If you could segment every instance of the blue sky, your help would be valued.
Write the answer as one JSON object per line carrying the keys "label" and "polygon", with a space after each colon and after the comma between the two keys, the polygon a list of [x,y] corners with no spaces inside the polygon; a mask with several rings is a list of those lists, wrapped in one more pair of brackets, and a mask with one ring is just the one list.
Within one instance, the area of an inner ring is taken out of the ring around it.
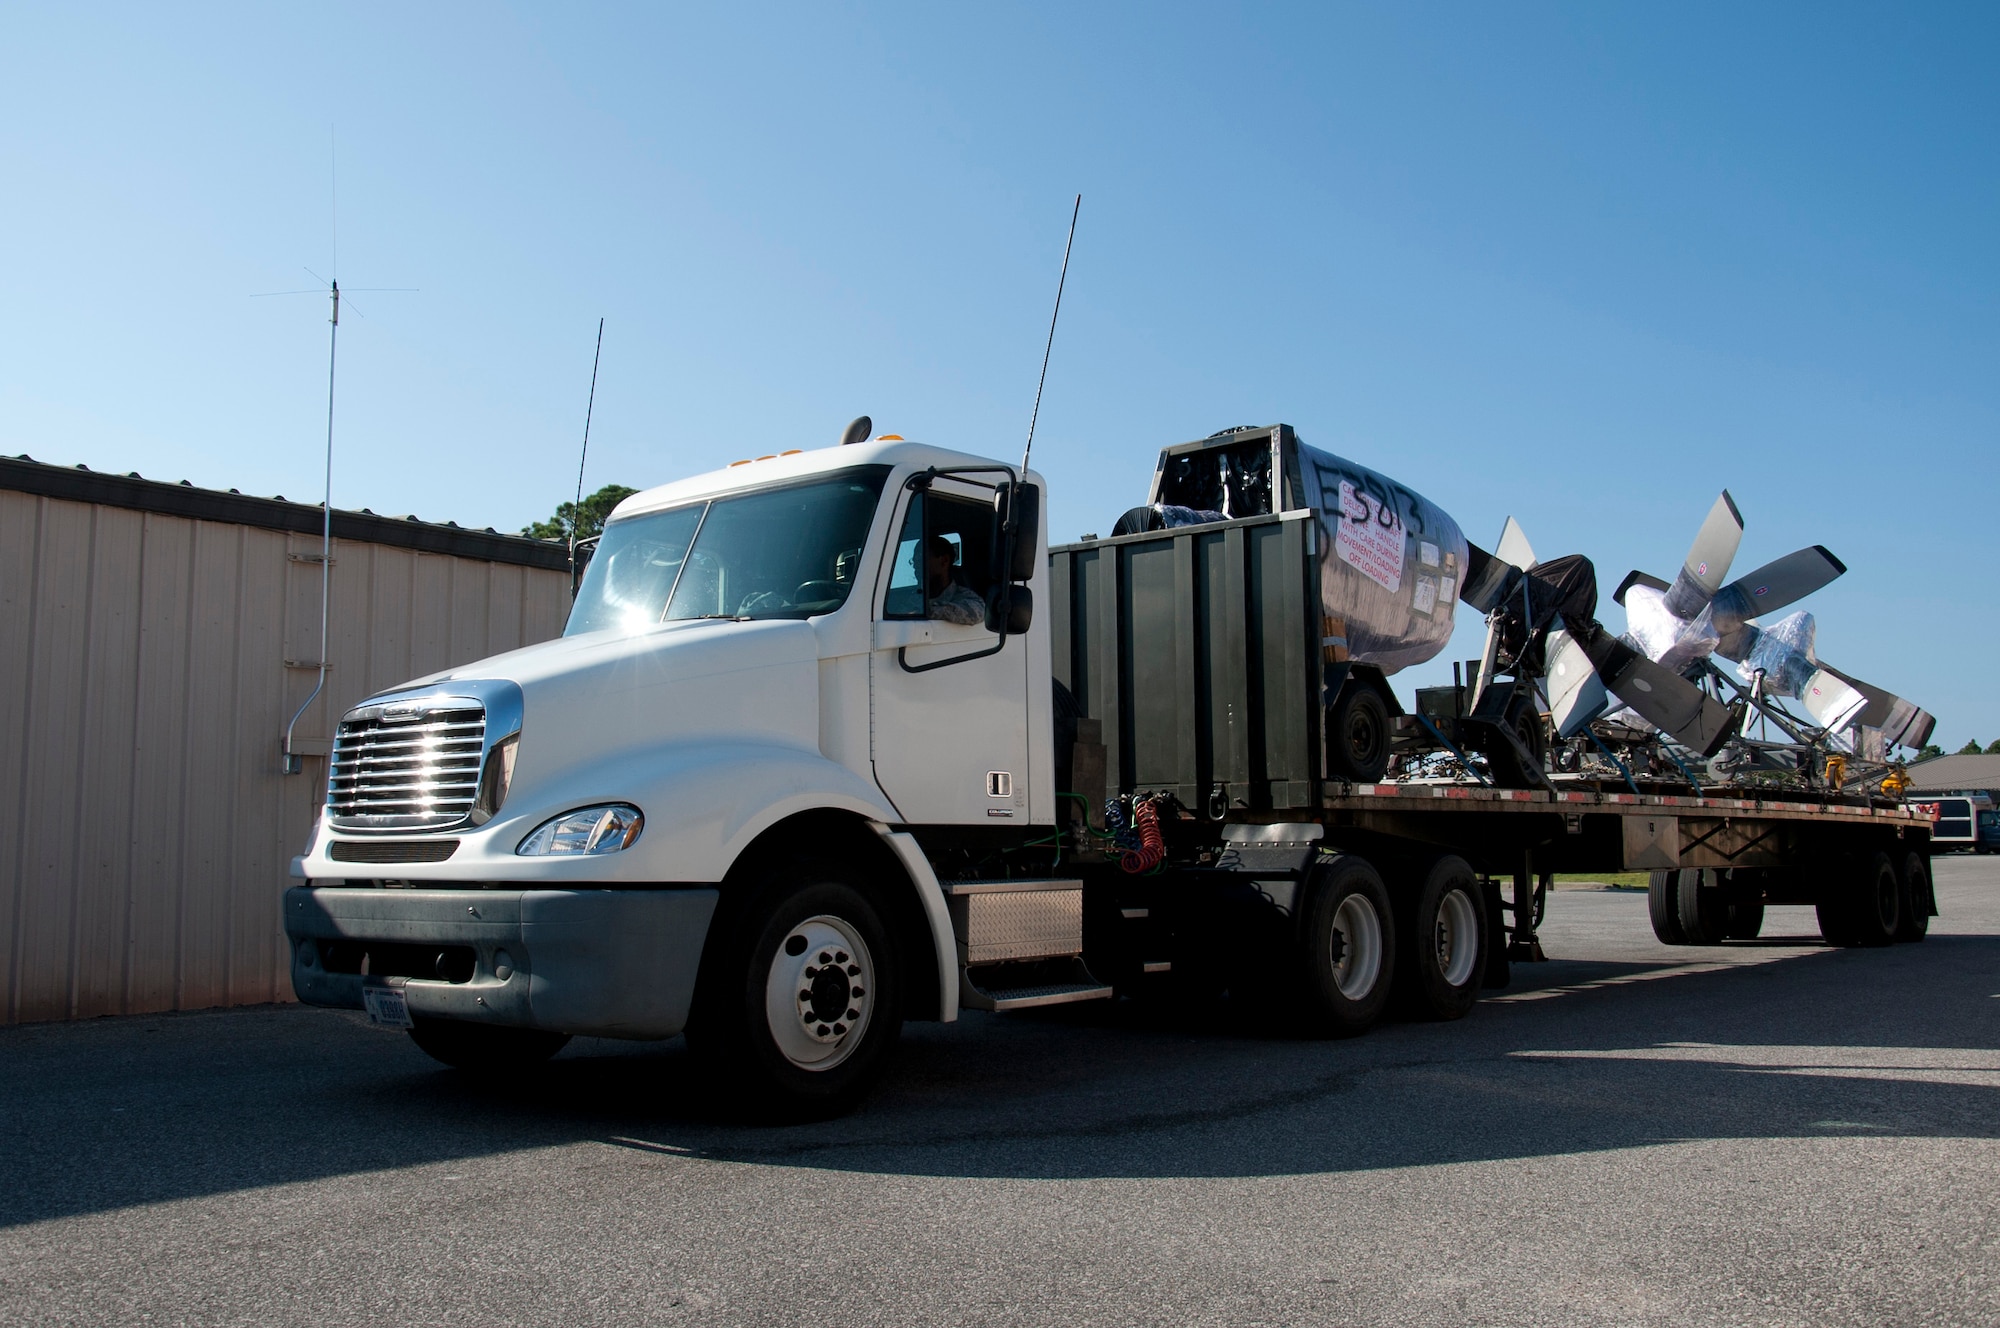
{"label": "blue sky", "polygon": [[[1748,520],[1741,567],[1820,541],[1853,570],[1813,600],[1823,657],[1932,708],[1946,746],[2000,737],[1992,583],[2000,426],[2000,11],[1989,6],[1697,5],[500,7],[0,7],[0,451],[316,501],[324,423],[324,304],[252,293],[308,287],[336,261],[343,287],[419,287],[417,294],[355,294],[342,330],[336,504],[509,529],[546,514],[571,490],[594,332],[607,319],[589,481],[649,485],[767,450],[830,443],[858,412],[903,435],[1012,456],[1024,434],[1072,194],[1085,202],[1037,447],[1058,538],[1102,529],[1143,494],[1156,448],[1238,423],[1292,422],[1304,437],[1418,487],[1485,543],[1512,512],[1543,553],[1588,552],[1609,589],[1633,565],[1669,575],[1718,488],[1729,486]],[[330,202],[329,128],[338,147],[338,210]],[[1463,622],[1452,655],[1476,653],[1476,624]]]}

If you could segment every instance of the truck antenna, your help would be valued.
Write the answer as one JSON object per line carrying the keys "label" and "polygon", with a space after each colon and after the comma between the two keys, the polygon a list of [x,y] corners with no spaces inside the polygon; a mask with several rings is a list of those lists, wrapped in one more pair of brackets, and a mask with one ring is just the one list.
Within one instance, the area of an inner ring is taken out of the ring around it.
{"label": "truck antenna", "polygon": [[1020,470],[1022,482],[1025,482],[1035,429],[1058,317],[1077,220],[1080,211],[1081,193],[1076,196],[1058,285],[1058,289],[1036,394]]}
{"label": "truck antenna", "polygon": [[589,436],[594,407],[594,394],[600,362],[604,320],[601,316],[597,336],[592,375],[586,414],[586,422],[579,462],[579,470],[575,501],[570,522],[568,552],[573,596],[577,585],[577,570],[576,553],[578,541],[577,530],[582,515],[581,506]]}
{"label": "truck antenna", "polygon": [[302,772],[303,762],[294,747],[294,733],[299,721],[323,691],[328,667],[331,546],[331,483],[334,435],[335,375],[340,308],[340,290],[336,278],[329,281],[331,302],[327,421],[325,457],[325,484],[323,501],[322,548],[318,558],[321,569],[320,638],[317,680],[314,689],[294,714],[286,728],[281,749],[283,774],[296,774]]}
{"label": "truck antenna", "polygon": [[[313,294],[327,294],[331,300],[325,468],[325,483],[322,506],[322,547],[318,556],[306,555],[306,561],[317,561],[321,567],[320,638],[316,683],[313,690],[287,723],[281,744],[281,773],[292,776],[303,772],[303,754],[295,750],[295,732],[299,722],[325,689],[329,660],[331,537],[331,486],[334,438],[335,378],[338,333],[344,295],[337,281],[337,160],[332,126],[329,130],[330,233],[333,263],[331,278],[322,278],[308,267],[303,270],[323,284],[315,289],[256,293],[251,298]],[[413,293],[419,288],[349,288],[380,293]],[[362,315],[349,301],[348,311]]]}

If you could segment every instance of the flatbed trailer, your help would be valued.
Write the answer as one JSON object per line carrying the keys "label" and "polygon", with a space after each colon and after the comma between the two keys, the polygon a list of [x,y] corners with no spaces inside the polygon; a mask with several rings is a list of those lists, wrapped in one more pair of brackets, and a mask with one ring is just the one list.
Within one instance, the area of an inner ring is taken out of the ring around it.
{"label": "flatbed trailer", "polygon": [[[1516,959],[1540,958],[1534,899],[1553,873],[1649,872],[1654,931],[1668,944],[1706,943],[1753,935],[1765,904],[1813,904],[1830,941],[1858,943],[1916,939],[1936,909],[1928,872],[1930,821],[1892,800],[1769,788],[1675,791],[1548,773],[1546,789],[1496,788],[1473,779],[1355,783],[1337,777],[1341,715],[1362,692],[1378,698],[1397,732],[1417,728],[1380,672],[1347,661],[1334,624],[1317,613],[1318,524],[1303,510],[1064,545],[1051,550],[1054,673],[1075,700],[1082,728],[1072,780],[1081,808],[1100,799],[1170,799],[1182,848],[1167,857],[1212,872],[1213,847],[1253,826],[1292,826],[1327,854],[1356,856],[1378,867],[1393,899],[1407,894],[1442,854],[1462,861],[1479,879],[1489,918],[1487,969],[1497,978],[1501,951]],[[1095,827],[1072,820],[1072,832],[1087,837]]]}

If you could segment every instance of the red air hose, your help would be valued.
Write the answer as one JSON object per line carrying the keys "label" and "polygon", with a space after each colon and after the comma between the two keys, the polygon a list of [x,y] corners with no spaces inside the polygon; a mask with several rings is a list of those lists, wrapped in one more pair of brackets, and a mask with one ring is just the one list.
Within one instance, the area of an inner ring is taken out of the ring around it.
{"label": "red air hose", "polygon": [[1165,860],[1166,850],[1158,822],[1158,815],[1153,800],[1135,803],[1134,814],[1141,847],[1124,853],[1120,864],[1123,871],[1134,874],[1144,873],[1160,865]]}

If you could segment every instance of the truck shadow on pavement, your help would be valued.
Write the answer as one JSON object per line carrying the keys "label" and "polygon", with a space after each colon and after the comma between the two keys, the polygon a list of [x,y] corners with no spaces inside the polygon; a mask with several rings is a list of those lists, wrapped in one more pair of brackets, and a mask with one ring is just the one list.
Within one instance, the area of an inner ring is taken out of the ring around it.
{"label": "truck shadow on pavement", "polygon": [[1455,1024],[1391,1023],[1353,1041],[1317,1042],[1266,1036],[1219,1018],[1191,1024],[1127,1002],[910,1027],[888,1082],[853,1116],[809,1125],[754,1127],[735,1122],[705,1098],[682,1046],[579,1042],[539,1072],[508,1083],[479,1083],[435,1066],[403,1038],[370,1029],[356,1016],[292,1007],[18,1028],[0,1033],[0,1225],[549,1147],[582,1146],[640,1167],[685,1165],[682,1159],[883,1174],[977,1178],[1266,1177],[1583,1153],[1710,1138],[2000,1137],[2000,936],[1938,936],[1923,945],[1872,951],[1777,951],[1655,963],[1550,962]]}

